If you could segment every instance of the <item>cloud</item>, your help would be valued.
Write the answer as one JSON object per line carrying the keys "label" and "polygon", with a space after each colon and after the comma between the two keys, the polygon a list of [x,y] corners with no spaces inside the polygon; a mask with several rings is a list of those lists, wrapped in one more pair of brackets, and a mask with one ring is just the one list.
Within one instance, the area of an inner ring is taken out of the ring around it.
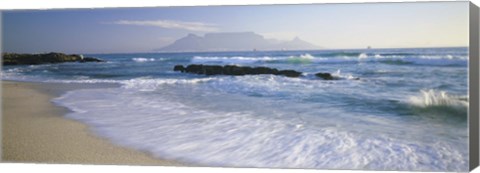
{"label": "cloud", "polygon": [[119,20],[111,23],[111,24],[128,25],[148,26],[152,26],[171,29],[181,29],[193,31],[197,31],[212,32],[220,30],[216,27],[216,25],[215,24],[211,24],[199,22],[187,22],[183,21],[163,20]]}

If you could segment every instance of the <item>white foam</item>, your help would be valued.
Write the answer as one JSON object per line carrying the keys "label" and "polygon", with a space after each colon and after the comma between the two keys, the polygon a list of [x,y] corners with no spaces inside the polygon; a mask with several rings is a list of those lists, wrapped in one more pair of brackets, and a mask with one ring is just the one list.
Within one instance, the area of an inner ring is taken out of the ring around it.
{"label": "white foam", "polygon": [[128,80],[121,81],[121,83],[123,88],[132,89],[136,89],[142,91],[153,91],[160,87],[160,86],[168,84],[170,85],[177,84],[191,84],[202,83],[214,80],[216,78],[204,78],[184,79],[162,79],[142,78],[137,78]]}
{"label": "white foam", "polygon": [[298,56],[291,56],[285,57],[281,56],[277,57],[270,57],[266,56],[262,57],[244,57],[240,56],[226,57],[208,57],[196,56],[192,58],[191,62],[194,63],[216,63],[237,64],[241,64],[245,63],[247,64],[263,62],[281,62],[300,63],[323,62],[342,62],[349,61],[353,58],[351,57],[346,57],[345,59],[337,58],[326,58],[311,56],[313,55],[306,53],[308,54],[302,54]]}
{"label": "white foam", "polygon": [[416,64],[423,65],[466,65],[468,58],[467,56],[440,55],[420,55],[422,56],[414,55],[407,56],[403,55],[392,55],[384,56],[380,54],[375,54],[374,56],[370,56],[366,53],[362,53],[356,58],[347,56],[331,58],[316,58],[314,62],[324,62],[328,63],[329,62],[333,63],[346,62],[399,62]]}
{"label": "white foam", "polygon": [[365,53],[361,53],[358,57],[359,59],[363,59],[368,58],[368,55]]}
{"label": "white foam", "polygon": [[307,53],[308,54],[303,54],[299,56],[291,56],[286,59],[288,61],[286,62],[295,63],[312,63],[316,58],[313,56]]}
{"label": "white foam", "polygon": [[286,58],[280,58],[274,57],[276,58],[266,56],[264,57],[245,57],[241,56],[225,57],[208,57],[196,56],[192,58],[191,62],[194,63],[219,63],[217,62],[224,63],[234,64],[241,63],[248,63],[265,62],[279,60],[284,59]]}
{"label": "white foam", "polygon": [[300,58],[305,59],[314,59],[315,57],[307,53],[308,54],[304,54],[300,55]]}
{"label": "white foam", "polygon": [[[250,110],[227,112],[188,105],[158,94],[142,94],[131,88],[115,88],[71,91],[54,101],[75,111],[66,116],[86,123],[98,134],[109,139],[118,144],[149,152],[155,156],[166,159],[172,159],[204,165],[214,166],[257,167],[297,168],[400,170],[433,171],[465,171],[468,167],[468,162],[465,158],[467,152],[460,149],[454,144],[434,139],[421,142],[393,138],[387,134],[373,134],[363,133],[362,128],[375,128],[375,126],[362,127],[358,122],[348,122],[327,118],[314,121],[306,119],[300,115],[284,117],[292,112],[280,112],[276,115],[263,115]],[[264,102],[243,102],[243,106],[262,104]],[[330,112],[338,117],[342,117],[342,112]],[[318,114],[325,114],[329,111],[318,110]]]}
{"label": "white foam", "polygon": [[401,55],[391,55],[385,56],[378,54],[373,55],[375,56],[370,56],[366,53],[360,53],[357,57],[351,56],[325,57],[318,56],[314,56],[310,54],[302,54],[298,56],[281,57],[244,57],[240,56],[226,57],[208,57],[196,56],[190,61],[193,63],[214,63],[237,64],[248,64],[262,62],[276,62],[299,63],[337,63],[352,62],[356,63],[361,62],[390,62],[409,63],[423,65],[463,65],[467,63],[468,57],[464,56],[442,55],[423,55],[419,56],[413,55],[409,56]]}
{"label": "white foam", "polygon": [[150,58],[136,57],[137,58],[132,58],[133,61],[138,62],[148,62],[155,61],[155,59],[154,58]]}
{"label": "white foam", "polygon": [[378,61],[383,62],[388,61],[393,62],[393,61],[409,63],[423,65],[462,65],[467,63],[468,61],[468,57],[464,56],[441,55],[432,55],[410,56],[398,56],[394,55],[396,56],[375,56],[375,57],[371,59],[369,57],[369,60],[374,61]]}
{"label": "white foam", "polygon": [[344,74],[346,73],[341,73],[341,70],[339,69],[334,73],[333,72],[332,76],[343,79],[347,79],[352,80],[359,79],[359,78],[354,76],[350,73]]}

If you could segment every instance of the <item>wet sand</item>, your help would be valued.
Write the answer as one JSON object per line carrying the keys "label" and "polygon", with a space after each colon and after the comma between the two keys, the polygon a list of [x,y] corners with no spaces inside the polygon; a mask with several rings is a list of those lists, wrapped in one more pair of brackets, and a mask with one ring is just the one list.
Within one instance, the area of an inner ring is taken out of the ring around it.
{"label": "wet sand", "polygon": [[108,140],[100,138],[91,133],[86,125],[80,123],[63,117],[69,110],[56,106],[50,102],[51,99],[57,97],[62,93],[79,86],[59,84],[27,83],[21,82],[2,81],[2,162],[44,163],[92,164],[151,165],[174,166],[187,166],[184,164],[176,161],[157,159],[152,157],[146,153],[118,146],[111,143]]}

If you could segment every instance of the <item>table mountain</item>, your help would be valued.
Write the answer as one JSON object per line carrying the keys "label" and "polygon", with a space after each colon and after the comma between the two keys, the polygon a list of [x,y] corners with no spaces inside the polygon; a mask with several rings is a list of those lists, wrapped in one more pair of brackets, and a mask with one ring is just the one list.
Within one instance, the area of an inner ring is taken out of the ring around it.
{"label": "table mountain", "polygon": [[306,50],[319,49],[319,47],[305,41],[304,41],[297,37],[290,41],[281,41],[273,39],[266,39],[262,36],[253,32],[233,32],[229,33],[210,33],[206,34],[202,37],[194,34],[189,34],[186,36],[177,40],[173,43],[169,45],[154,51],[167,52],[194,52],[217,51],[240,51],[263,50]]}

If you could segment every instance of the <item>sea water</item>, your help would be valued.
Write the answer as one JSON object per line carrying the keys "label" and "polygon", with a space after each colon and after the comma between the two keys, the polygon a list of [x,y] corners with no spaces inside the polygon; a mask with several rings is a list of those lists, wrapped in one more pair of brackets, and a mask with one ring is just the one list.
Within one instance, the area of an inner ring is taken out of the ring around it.
{"label": "sea water", "polygon": [[[5,66],[2,71],[2,79],[9,80],[60,83],[117,83],[119,88],[82,89],[70,91],[52,101],[73,111],[65,116],[86,123],[93,132],[117,144],[147,152],[158,158],[177,160],[198,165],[215,166],[287,168],[397,170],[424,171],[468,171],[468,131],[467,126],[468,90],[468,48],[419,48],[411,49],[321,50],[317,51],[277,51],[178,53],[102,54],[84,55],[105,59],[107,63],[68,63],[43,65]],[[290,69],[303,72],[302,76],[297,78],[269,75],[225,76],[210,76],[173,72],[174,65],[185,65],[190,64],[234,65],[247,66],[264,66],[281,70]],[[323,80],[313,75],[318,72],[329,72],[340,80]]]}

